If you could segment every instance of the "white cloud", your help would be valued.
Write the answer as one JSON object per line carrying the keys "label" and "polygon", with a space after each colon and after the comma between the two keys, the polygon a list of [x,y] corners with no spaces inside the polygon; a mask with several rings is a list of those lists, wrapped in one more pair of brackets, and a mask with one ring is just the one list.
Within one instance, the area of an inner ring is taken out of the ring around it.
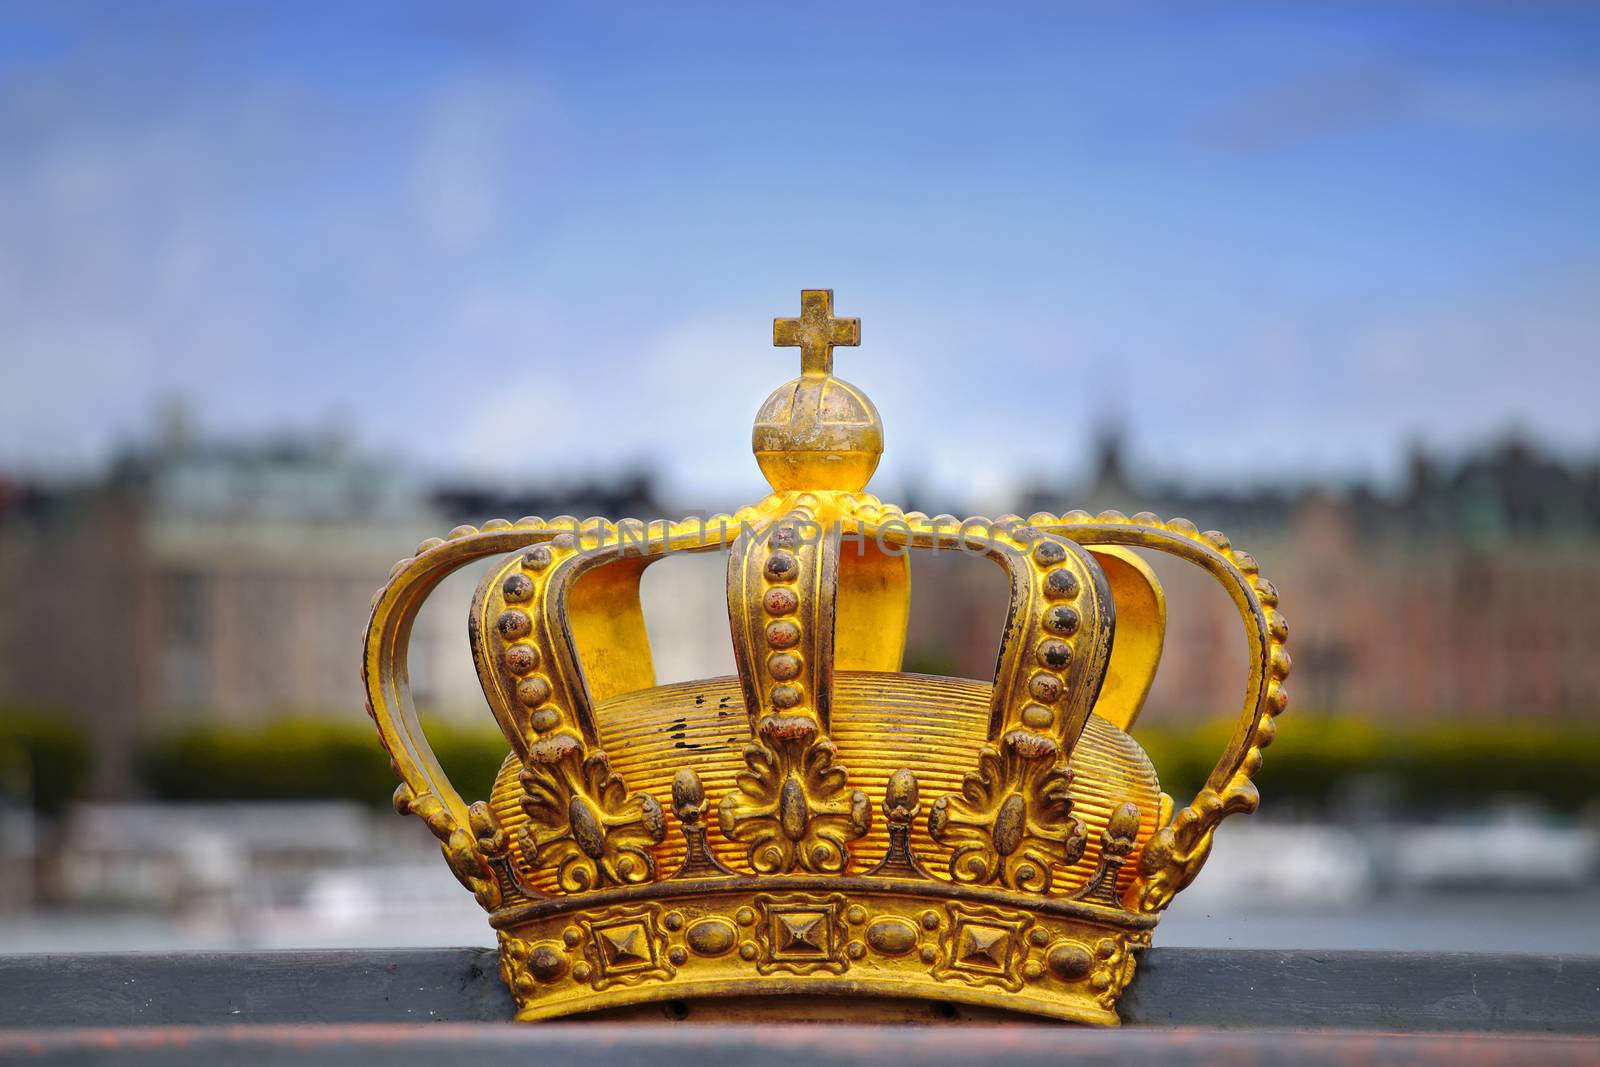
{"label": "white cloud", "polygon": [[485,246],[518,211],[518,202],[530,203],[537,192],[543,169],[551,165],[552,143],[527,143],[528,133],[547,118],[549,106],[527,78],[497,77],[463,77],[430,94],[418,115],[415,153],[411,180],[413,205],[427,235],[450,251],[469,251]]}

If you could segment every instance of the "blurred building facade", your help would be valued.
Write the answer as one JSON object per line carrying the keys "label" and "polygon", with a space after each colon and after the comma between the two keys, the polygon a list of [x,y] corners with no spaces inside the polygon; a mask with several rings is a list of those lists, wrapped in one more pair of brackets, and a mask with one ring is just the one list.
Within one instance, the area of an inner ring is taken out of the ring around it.
{"label": "blurred building facade", "polygon": [[[148,448],[126,454],[103,479],[75,486],[0,486],[0,703],[73,715],[94,747],[100,796],[129,792],[133,752],[152,731],[193,723],[253,724],[282,714],[360,715],[356,649],[372,597],[394,561],[456,523],[530,514],[663,515],[648,475],[514,493],[464,485],[426,486],[393,463],[363,457],[333,438],[246,445],[202,440],[176,430]],[[1085,486],[1038,484],[1017,510],[1148,510],[1222,530],[1255,554],[1284,595],[1295,665],[1291,689],[1297,709],[1414,718],[1577,718],[1600,706],[1600,466],[1562,463],[1516,440],[1450,462],[1416,454],[1402,489],[1271,487],[1240,494],[1199,493],[1131,472],[1119,437],[1103,440],[1095,477]],[[1151,721],[1225,710],[1237,700],[1243,681],[1243,644],[1227,598],[1181,568],[1160,569],[1172,606],[1165,659],[1147,712]],[[991,670],[1004,612],[1003,584],[992,566],[949,557],[915,561],[908,667],[984,678]],[[719,560],[699,557],[654,569],[643,591],[663,681],[731,672]],[[481,701],[459,621],[476,575],[462,573],[417,623],[411,662],[420,705],[437,713],[478,712]]]}
{"label": "blurred building facade", "polygon": [[12,704],[69,714],[79,719],[110,793],[126,788],[130,753],[149,731],[186,722],[239,723],[264,714],[319,711],[351,705],[355,689],[353,648],[373,590],[391,562],[436,526],[424,496],[389,466],[352,456],[335,440],[255,445],[204,443],[174,430],[153,447],[123,455],[104,479],[79,486],[14,491],[0,520],[0,566],[7,594],[0,621],[0,698]]}
{"label": "blurred building facade", "polygon": [[[142,739],[156,731],[193,724],[248,725],[285,714],[357,717],[362,705],[358,648],[373,596],[396,560],[460,522],[583,504],[649,511],[649,484],[634,477],[613,486],[574,486],[554,496],[427,486],[394,463],[359,455],[335,436],[307,436],[257,443],[202,441],[175,420],[156,444],[123,454],[103,478],[75,485],[0,485],[0,704],[72,716],[91,745],[100,796],[124,795],[132,786],[133,757]],[[461,624],[475,575],[448,578],[437,610],[424,611],[413,634],[411,663],[417,702],[426,714],[459,714],[468,710],[477,686]]]}
{"label": "blurred building facade", "polygon": [[[1102,436],[1095,475],[1086,486],[1039,484],[1027,493],[1020,514],[1081,508],[1187,517],[1203,529],[1219,529],[1256,556],[1281,593],[1290,625],[1294,668],[1289,687],[1296,710],[1424,719],[1588,718],[1600,711],[1600,460],[1577,464],[1560,460],[1515,437],[1449,460],[1414,451],[1404,485],[1385,493],[1372,487],[1270,486],[1243,493],[1198,492],[1131,471],[1123,438],[1111,431]],[[1147,713],[1151,719],[1175,719],[1236,704],[1243,685],[1243,647],[1237,619],[1221,591],[1180,567],[1157,570],[1168,588],[1170,616],[1165,655]],[[986,618],[971,578],[923,583],[941,618]],[[992,668],[997,629],[967,626],[967,646],[945,651],[965,674]]]}

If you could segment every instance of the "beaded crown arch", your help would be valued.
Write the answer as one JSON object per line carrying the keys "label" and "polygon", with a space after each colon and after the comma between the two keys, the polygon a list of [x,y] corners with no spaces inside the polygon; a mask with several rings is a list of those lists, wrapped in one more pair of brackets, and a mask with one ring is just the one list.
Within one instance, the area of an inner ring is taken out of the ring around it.
{"label": "beaded crown arch", "polygon": [[[1075,511],[982,519],[904,512],[864,491],[884,447],[881,419],[865,393],[832,375],[832,347],[860,343],[859,321],[834,317],[830,290],[804,290],[799,318],[774,320],[774,343],[802,348],[802,375],[775,390],[759,410],[751,443],[772,495],[732,514],[672,521],[531,518],[458,528],[398,563],[375,600],[363,658],[369,710],[397,773],[396,810],[420,816],[441,843],[446,862],[502,931],[502,970],[526,1019],[669,997],[813,992],[942,998],[1093,1022],[1115,1022],[1114,1005],[1159,914],[1202,868],[1222,818],[1257,807],[1253,777],[1286,701],[1287,631],[1275,591],[1248,554],[1181,519]],[[1243,621],[1250,664],[1238,724],[1199,795],[1180,808],[1150,780],[1147,803],[1112,794],[1102,752],[1131,745],[1130,767],[1149,763],[1127,737],[1149,688],[1164,642],[1165,598],[1139,551],[1167,554],[1201,567],[1226,590]],[[728,606],[738,677],[721,701],[744,711],[745,740],[720,762],[693,743],[640,763],[633,733],[608,753],[608,720],[642,700],[675,698],[673,687],[657,687],[638,589],[645,568],[675,552],[726,552]],[[982,705],[972,745],[897,759],[897,747],[917,748],[916,720],[883,715],[874,751],[835,741],[839,714],[852,738],[905,693],[956,700],[901,670],[912,550],[967,550],[996,561],[1009,579],[1010,603],[992,685],[960,691]],[[511,750],[493,799],[468,804],[450,783],[424,736],[409,690],[406,656],[416,611],[450,572],[499,556],[473,598],[469,635],[482,689]]]}

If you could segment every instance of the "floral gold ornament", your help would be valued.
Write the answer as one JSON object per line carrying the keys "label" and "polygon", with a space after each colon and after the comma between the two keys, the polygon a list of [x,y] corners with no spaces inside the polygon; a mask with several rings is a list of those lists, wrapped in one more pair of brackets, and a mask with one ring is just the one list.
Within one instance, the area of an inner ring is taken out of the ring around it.
{"label": "floral gold ornament", "polygon": [[[1274,588],[1225,536],[1179,519],[1074,511],[983,519],[904,512],[864,491],[884,448],[883,422],[864,392],[833,375],[833,348],[860,344],[860,321],[834,316],[830,290],[804,290],[800,317],[774,320],[774,344],[801,348],[801,375],[772,392],[757,413],[752,449],[774,492],[737,513],[673,522],[561,517],[459,527],[400,562],[375,600],[363,658],[369,710],[400,779],[396,809],[421,816],[500,936],[501,971],[524,1021],[671,1001],[713,1018],[750,1014],[878,1017],[917,999],[1107,1025],[1162,912],[1203,866],[1222,818],[1257,807],[1253,778],[1286,703],[1287,629]],[[1144,555],[1185,559],[1218,581],[1240,614],[1248,649],[1248,677],[1236,727],[1199,795],[1182,807],[1161,791],[1155,770],[1130,734],[1161,655],[1166,600]],[[511,749],[488,798],[469,805],[449,783],[421,730],[409,690],[406,652],[422,602],[452,571],[492,560],[470,608],[471,648],[485,695]],[[979,554],[998,566],[1011,595],[994,679],[979,681],[902,673],[913,551]],[[737,676],[657,686],[638,591],[644,569],[673,552],[724,552]]]}

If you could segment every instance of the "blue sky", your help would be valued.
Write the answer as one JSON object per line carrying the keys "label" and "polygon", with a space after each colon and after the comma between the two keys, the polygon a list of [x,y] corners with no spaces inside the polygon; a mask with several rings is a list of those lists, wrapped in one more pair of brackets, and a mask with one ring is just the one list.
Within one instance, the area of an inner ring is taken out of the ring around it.
{"label": "blue sky", "polygon": [[182,394],[210,434],[257,434],[348,419],[360,443],[435,470],[520,482],[573,477],[653,458],[680,491],[733,500],[761,489],[747,441],[755,406],[798,365],[794,351],[770,348],[770,317],[797,312],[800,287],[832,286],[840,313],[863,318],[863,347],[839,353],[838,371],[873,395],[889,427],[882,489],[907,482],[980,500],[1040,472],[1076,476],[1097,423],[1124,421],[1138,461],[1208,482],[1391,473],[1407,440],[1447,450],[1518,426],[1573,454],[1600,449],[1600,7],[1568,4],[1140,6],[1107,15],[1086,7],[949,5],[3,4],[0,22],[0,466],[30,469],[86,468],[150,428],[159,398]]}

